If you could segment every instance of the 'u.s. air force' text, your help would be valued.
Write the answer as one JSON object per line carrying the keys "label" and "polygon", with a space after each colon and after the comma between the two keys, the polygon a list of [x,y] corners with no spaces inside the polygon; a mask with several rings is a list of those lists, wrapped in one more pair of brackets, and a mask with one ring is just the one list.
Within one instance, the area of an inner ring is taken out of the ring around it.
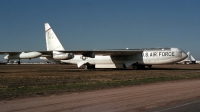
{"label": "'u.s. air force' text", "polygon": [[174,52],[144,52],[140,55],[143,57],[154,57],[167,56],[165,57],[170,56],[175,56]]}

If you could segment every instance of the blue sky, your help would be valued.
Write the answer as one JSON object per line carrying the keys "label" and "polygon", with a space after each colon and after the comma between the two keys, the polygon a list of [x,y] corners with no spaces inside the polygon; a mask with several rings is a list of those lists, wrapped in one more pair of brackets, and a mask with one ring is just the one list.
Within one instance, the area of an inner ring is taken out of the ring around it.
{"label": "blue sky", "polygon": [[[183,49],[185,52],[190,51],[195,59],[200,59],[200,15],[200,0],[0,0],[0,51],[19,51],[46,50],[44,27],[45,22],[49,23],[62,43],[66,50],[78,50],[101,49],[113,49],[134,48],[143,48],[166,47],[177,47]],[[3,56],[1,56],[0,60],[3,60]]]}

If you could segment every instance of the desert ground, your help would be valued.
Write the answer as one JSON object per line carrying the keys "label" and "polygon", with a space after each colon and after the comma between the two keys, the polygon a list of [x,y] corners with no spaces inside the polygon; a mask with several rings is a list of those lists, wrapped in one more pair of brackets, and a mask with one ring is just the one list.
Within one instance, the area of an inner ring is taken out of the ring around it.
{"label": "desert ground", "polygon": [[200,82],[200,67],[199,63],[194,65],[156,65],[151,69],[142,70],[122,69],[105,69],[85,70],[82,68],[78,68],[74,65],[0,65],[0,111],[71,111],[140,111],[144,111],[154,107],[170,104],[176,102],[193,98],[200,98],[200,90],[199,86]]}

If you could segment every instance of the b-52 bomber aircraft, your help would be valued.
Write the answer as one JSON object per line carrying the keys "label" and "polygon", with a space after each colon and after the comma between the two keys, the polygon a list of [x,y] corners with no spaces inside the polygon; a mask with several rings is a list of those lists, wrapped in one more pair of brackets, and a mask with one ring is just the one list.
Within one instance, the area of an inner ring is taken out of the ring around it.
{"label": "b-52 bomber aircraft", "polygon": [[[47,51],[36,51],[4,52],[0,52],[0,54],[8,54],[3,58],[8,60],[17,59],[29,59],[34,58],[41,57],[41,59],[45,59],[64,62],[65,63],[77,64],[78,67],[84,65],[86,69],[101,68],[126,68],[132,65],[133,69],[144,69],[146,65],[150,68],[155,64],[166,64],[175,63],[185,59],[188,56],[185,52],[178,48],[158,48],[136,49],[125,49],[103,50],[65,50],[64,48],[53,31],[48,23],[45,23],[45,29],[46,41]],[[20,61],[18,61],[18,64],[20,64]]]}
{"label": "b-52 bomber aircraft", "polygon": [[[152,65],[159,64],[166,64],[175,63],[185,59],[188,56],[185,52],[178,48],[158,48],[136,49],[125,49],[103,50],[65,50],[61,43],[48,23],[45,23],[45,29],[46,41],[47,51],[34,51],[12,52],[0,52],[0,54],[8,54],[3,58],[8,60],[17,59],[28,59],[40,57],[41,59],[45,59],[59,61],[66,63],[77,64],[78,67],[82,66],[83,64],[86,69],[103,68],[126,68],[132,65],[133,69],[142,69],[146,66],[150,67],[151,69]],[[20,64],[20,60],[19,63],[17,64]]]}
{"label": "b-52 bomber aircraft", "polygon": [[48,52],[52,52],[52,55],[47,55],[40,58],[42,59],[55,60],[59,60],[64,63],[68,63],[75,64],[79,67],[83,65],[85,66],[85,69],[104,68],[126,68],[132,65],[133,69],[144,69],[146,65],[150,68],[155,64],[168,64],[178,62],[185,59],[188,56],[185,52],[178,48],[157,48],[137,49],[124,49],[104,50],[75,50],[77,51],[71,50],[65,50],[52,29],[48,23],[45,23],[46,46]]}

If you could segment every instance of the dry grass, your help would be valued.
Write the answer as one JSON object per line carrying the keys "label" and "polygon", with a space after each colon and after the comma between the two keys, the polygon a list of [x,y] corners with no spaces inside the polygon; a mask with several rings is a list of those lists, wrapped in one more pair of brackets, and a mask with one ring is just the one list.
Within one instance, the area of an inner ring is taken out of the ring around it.
{"label": "dry grass", "polygon": [[0,99],[7,99],[24,97],[33,96],[54,94],[68,92],[77,92],[91,90],[124,86],[135,85],[155,82],[166,81],[178,80],[185,79],[191,79],[200,78],[200,65],[159,65],[153,66],[152,70],[137,70],[135,71],[130,69],[124,70],[108,69],[86,70],[81,69],[77,69],[77,67],[73,65],[0,65]]}

